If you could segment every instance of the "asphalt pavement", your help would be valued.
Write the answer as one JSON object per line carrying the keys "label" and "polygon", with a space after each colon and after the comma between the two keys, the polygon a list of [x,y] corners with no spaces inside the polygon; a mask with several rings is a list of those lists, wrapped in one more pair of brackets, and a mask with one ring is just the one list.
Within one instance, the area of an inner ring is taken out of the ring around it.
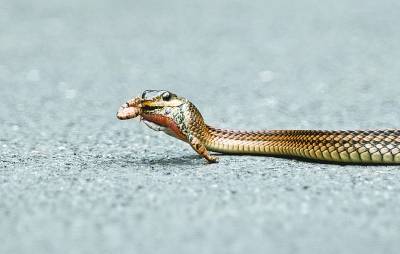
{"label": "asphalt pavement", "polygon": [[262,129],[368,129],[400,127],[400,29],[400,1],[350,1],[346,0],[266,1],[197,1],[93,1],[25,1],[3,0],[0,7],[0,253],[175,253],[397,253],[400,248],[400,166],[341,166],[259,156],[220,156],[219,164],[207,165],[189,146],[162,133],[154,132],[138,121],[117,121],[115,114],[120,104],[147,89],[166,89],[188,98],[199,108],[208,123],[216,127],[257,130]]}

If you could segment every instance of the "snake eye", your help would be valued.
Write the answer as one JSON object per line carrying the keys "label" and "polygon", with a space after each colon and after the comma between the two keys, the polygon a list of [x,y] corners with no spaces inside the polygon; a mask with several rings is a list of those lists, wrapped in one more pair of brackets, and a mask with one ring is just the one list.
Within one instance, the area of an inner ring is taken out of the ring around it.
{"label": "snake eye", "polygon": [[167,101],[170,100],[171,96],[172,95],[168,92],[166,92],[162,94],[162,96],[163,100]]}

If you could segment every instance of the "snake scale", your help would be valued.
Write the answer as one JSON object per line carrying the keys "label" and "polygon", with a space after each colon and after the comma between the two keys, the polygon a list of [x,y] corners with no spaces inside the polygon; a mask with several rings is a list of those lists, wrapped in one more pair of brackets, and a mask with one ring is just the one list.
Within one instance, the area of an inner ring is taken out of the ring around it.
{"label": "snake scale", "polygon": [[116,116],[121,120],[131,119],[139,116],[152,130],[163,131],[169,135],[189,143],[195,151],[209,162],[216,162],[217,158],[209,154],[209,151],[231,154],[263,155],[304,159],[322,162],[327,162],[343,164],[400,164],[400,129],[374,130],[328,131],[318,130],[276,130],[254,131],[238,131],[214,128],[207,125],[198,109],[187,99],[163,90],[145,90],[140,97],[134,98],[122,105]]}

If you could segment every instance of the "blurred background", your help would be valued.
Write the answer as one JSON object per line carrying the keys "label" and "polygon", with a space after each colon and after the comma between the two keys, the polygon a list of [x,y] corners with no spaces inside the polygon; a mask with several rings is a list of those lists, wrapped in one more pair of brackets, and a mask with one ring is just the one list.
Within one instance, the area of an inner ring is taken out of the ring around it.
{"label": "blurred background", "polygon": [[400,84],[400,2],[395,0],[371,1],[344,0],[266,1],[223,0],[213,1],[154,0],[114,1],[91,0],[47,1],[1,0],[0,5],[0,225],[0,253],[161,253],[240,253],[246,252],[303,253],[358,253],[396,253],[399,247],[400,225],[400,202],[398,198],[400,174],[397,167],[371,167],[322,165],[268,157],[222,156],[219,165],[207,165],[185,144],[150,130],[136,121],[120,122],[115,117],[116,110],[122,103],[146,89],[166,89],[188,98],[197,105],[208,123],[215,126],[239,129],[331,129],[392,128],[400,126],[399,100]]}

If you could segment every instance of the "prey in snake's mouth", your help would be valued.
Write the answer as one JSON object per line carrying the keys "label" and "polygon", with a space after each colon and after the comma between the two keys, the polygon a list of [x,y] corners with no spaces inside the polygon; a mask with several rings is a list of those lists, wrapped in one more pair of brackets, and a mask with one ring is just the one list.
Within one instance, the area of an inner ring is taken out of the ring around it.
{"label": "prey in snake's mouth", "polygon": [[316,161],[344,164],[400,164],[400,129],[343,131],[305,130],[275,130],[253,131],[236,131],[214,128],[207,125],[199,111],[190,101],[185,98],[164,90],[145,90],[140,97],[136,97],[123,104],[118,110],[117,119],[124,120],[139,117],[151,129],[164,132],[169,135],[189,143],[194,150],[209,162],[216,162],[217,158],[209,154],[209,151],[232,154],[267,155],[272,156],[298,158]]}

